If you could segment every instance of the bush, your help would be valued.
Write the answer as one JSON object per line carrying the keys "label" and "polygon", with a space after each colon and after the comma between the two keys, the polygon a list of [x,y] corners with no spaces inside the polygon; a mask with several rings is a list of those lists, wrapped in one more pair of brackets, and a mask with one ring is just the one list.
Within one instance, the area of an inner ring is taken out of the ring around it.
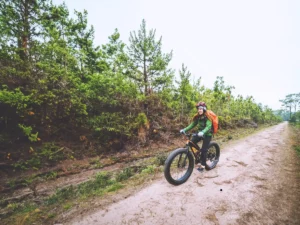
{"label": "bush", "polygon": [[131,168],[125,168],[125,169],[118,174],[117,173],[116,180],[117,182],[118,180],[118,182],[126,180],[132,176],[133,176],[133,172]]}
{"label": "bush", "polygon": [[165,164],[165,162],[167,158],[168,154],[164,152],[160,152],[162,153],[158,153],[156,156],[155,161],[156,165],[160,166]]}

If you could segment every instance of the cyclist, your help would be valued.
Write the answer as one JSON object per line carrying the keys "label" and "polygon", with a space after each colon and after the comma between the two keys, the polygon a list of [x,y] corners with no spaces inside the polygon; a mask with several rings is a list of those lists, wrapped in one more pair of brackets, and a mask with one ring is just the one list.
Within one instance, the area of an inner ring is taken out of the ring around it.
{"label": "cyclist", "polygon": [[206,164],[206,156],[208,149],[209,144],[212,138],[212,122],[206,117],[205,113],[207,109],[205,102],[198,102],[196,105],[198,112],[193,118],[193,120],[191,124],[185,128],[180,130],[180,133],[184,133],[190,130],[196,126],[198,125],[198,134],[195,136],[193,136],[191,141],[195,144],[197,144],[203,138],[203,142],[201,150],[201,161],[197,170],[200,172],[203,172]]}

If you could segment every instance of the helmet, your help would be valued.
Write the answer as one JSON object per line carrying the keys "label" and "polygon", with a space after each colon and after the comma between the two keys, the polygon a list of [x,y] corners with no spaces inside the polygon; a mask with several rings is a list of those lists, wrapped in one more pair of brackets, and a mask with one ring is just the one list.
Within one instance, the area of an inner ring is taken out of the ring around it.
{"label": "helmet", "polygon": [[207,107],[205,102],[201,102],[201,101],[197,103],[196,106],[197,110],[199,107],[202,107],[205,112],[207,108]]}

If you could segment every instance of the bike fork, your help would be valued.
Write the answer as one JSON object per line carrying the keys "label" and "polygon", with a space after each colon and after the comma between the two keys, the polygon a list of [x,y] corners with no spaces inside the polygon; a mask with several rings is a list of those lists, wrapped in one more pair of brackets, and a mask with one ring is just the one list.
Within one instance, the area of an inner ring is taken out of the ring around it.
{"label": "bike fork", "polygon": [[[188,147],[187,150],[183,160],[183,164],[182,167],[184,167],[186,162],[186,160],[188,156],[189,152]],[[182,158],[183,153],[179,155],[181,156],[179,158],[177,167],[180,167],[180,163]]]}

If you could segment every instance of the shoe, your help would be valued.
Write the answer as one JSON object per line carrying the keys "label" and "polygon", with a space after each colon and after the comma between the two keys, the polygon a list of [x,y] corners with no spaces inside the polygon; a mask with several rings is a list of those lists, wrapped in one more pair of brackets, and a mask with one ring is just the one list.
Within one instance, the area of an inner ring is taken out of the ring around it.
{"label": "shoe", "polygon": [[198,168],[196,169],[200,172],[203,172],[205,168],[204,166],[200,164]]}
{"label": "shoe", "polygon": [[200,172],[204,172],[204,168],[199,167],[199,168],[196,169]]}

